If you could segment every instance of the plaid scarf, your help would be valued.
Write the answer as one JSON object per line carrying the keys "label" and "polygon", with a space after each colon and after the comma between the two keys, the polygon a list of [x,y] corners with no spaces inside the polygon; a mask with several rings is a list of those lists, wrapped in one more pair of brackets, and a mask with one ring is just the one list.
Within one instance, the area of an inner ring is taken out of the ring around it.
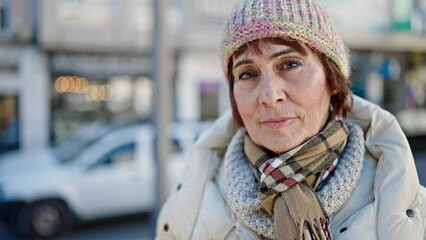
{"label": "plaid scarf", "polygon": [[329,123],[324,130],[314,137],[298,147],[287,152],[277,157],[271,157],[272,153],[266,151],[252,142],[247,135],[244,140],[244,149],[254,172],[260,184],[258,197],[262,202],[262,207],[274,218],[275,239],[305,239],[326,240],[331,239],[331,233],[329,229],[329,221],[320,204],[315,193],[316,189],[326,174],[334,168],[333,162],[339,157],[345,145],[348,135],[348,131],[342,120],[334,120]]}

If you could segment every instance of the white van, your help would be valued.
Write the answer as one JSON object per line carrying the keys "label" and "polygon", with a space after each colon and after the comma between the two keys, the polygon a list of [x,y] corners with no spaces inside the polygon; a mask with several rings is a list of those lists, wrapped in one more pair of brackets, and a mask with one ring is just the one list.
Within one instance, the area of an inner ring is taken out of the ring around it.
{"label": "white van", "polygon": [[[152,211],[155,207],[156,201],[155,166],[154,149],[155,131],[151,125],[139,125],[123,127],[107,126],[100,124],[93,124],[75,134],[56,148],[32,152],[15,152],[0,156],[0,202],[3,218],[17,227],[18,231],[23,235],[40,238],[56,236],[71,228],[76,221],[84,221]],[[197,136],[206,125],[193,127],[187,127],[177,126],[173,132],[172,136],[174,147],[184,146],[183,151],[178,150],[168,163],[169,188],[176,183],[182,171],[186,152]]]}

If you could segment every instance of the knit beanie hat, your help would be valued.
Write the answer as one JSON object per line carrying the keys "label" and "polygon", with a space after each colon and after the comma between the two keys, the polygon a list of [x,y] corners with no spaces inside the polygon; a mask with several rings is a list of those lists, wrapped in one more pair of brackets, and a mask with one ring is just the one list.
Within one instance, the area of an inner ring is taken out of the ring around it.
{"label": "knit beanie hat", "polygon": [[349,66],[348,53],[343,43],[340,35],[334,25],[331,19],[322,6],[315,0],[244,0],[232,11],[232,15],[228,20],[224,33],[222,47],[223,60],[225,76],[228,76],[228,66],[230,59],[234,52],[244,45],[250,42],[258,39],[275,37],[298,41],[307,45],[316,52],[321,53],[333,61],[345,77],[349,77]]}

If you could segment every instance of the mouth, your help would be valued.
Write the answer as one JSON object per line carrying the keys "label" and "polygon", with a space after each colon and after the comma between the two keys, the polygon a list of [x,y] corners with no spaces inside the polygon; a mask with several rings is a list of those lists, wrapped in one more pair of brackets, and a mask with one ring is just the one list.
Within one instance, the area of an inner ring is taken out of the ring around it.
{"label": "mouth", "polygon": [[281,117],[283,118],[265,119],[267,120],[260,121],[260,124],[268,127],[276,129],[286,127],[290,125],[295,122],[297,118],[293,117]]}

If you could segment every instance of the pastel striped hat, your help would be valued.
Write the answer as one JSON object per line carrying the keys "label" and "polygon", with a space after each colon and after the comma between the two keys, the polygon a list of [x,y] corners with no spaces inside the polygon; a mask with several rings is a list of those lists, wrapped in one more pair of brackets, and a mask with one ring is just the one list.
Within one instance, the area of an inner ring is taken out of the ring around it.
{"label": "pastel striped hat", "polygon": [[315,0],[244,0],[232,11],[232,15],[228,20],[224,33],[222,47],[223,60],[225,75],[228,76],[228,65],[233,53],[246,43],[263,38],[276,37],[296,40],[307,45],[315,51],[323,54],[335,63],[345,77],[349,77],[350,72],[349,67],[348,52],[343,43],[340,35],[334,25],[330,17],[321,5]]}

